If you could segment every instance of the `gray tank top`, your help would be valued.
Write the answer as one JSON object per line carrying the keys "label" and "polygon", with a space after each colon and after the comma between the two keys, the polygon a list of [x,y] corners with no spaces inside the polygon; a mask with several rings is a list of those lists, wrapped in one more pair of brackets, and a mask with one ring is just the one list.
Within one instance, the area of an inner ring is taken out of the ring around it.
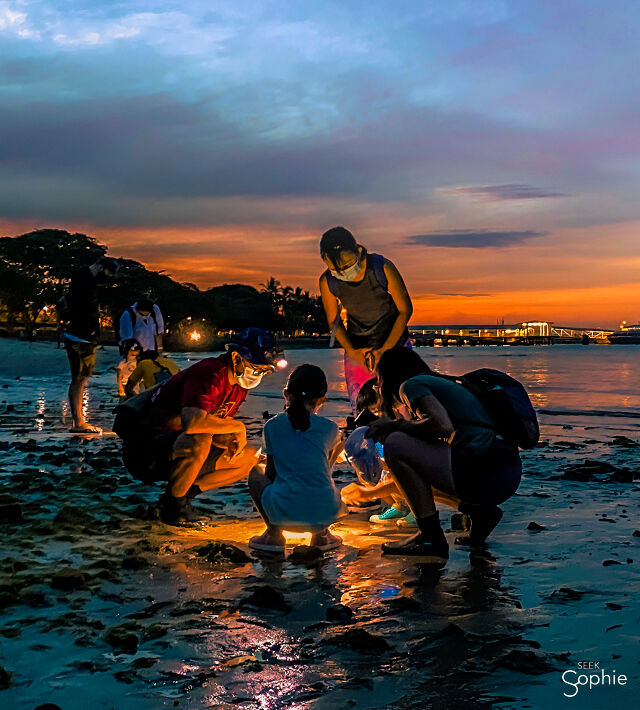
{"label": "gray tank top", "polygon": [[[384,344],[398,316],[399,311],[387,290],[378,280],[373,264],[373,254],[367,254],[365,275],[362,281],[354,283],[343,281],[331,276],[328,270],[324,273],[327,279],[331,279],[331,290],[337,297],[347,312],[347,333],[352,344],[356,348],[370,347],[375,350]],[[406,327],[397,344],[404,344],[409,336]]]}

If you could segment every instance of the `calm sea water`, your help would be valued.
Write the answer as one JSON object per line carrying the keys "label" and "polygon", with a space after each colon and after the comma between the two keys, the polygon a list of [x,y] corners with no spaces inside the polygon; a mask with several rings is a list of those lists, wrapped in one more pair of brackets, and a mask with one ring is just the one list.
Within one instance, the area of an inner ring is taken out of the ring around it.
{"label": "calm sea water", "polygon": [[[640,346],[580,345],[553,346],[417,348],[417,350],[433,369],[448,374],[460,374],[482,367],[490,367],[504,371],[521,381],[527,389],[544,425],[552,429],[569,425],[626,430],[640,429]],[[10,410],[3,419],[2,428],[31,427],[41,431],[63,430],[68,424],[66,397],[68,372],[65,352],[37,344],[38,349],[23,343],[15,343],[26,360],[36,358],[40,366],[22,369],[6,362],[0,364],[1,404]],[[290,350],[287,355],[291,367],[306,362],[316,363],[325,370],[330,386],[323,414],[342,420],[349,412],[343,373],[342,350]],[[99,352],[98,366],[87,393],[86,406],[88,414],[108,429],[112,420],[111,409],[116,404],[114,367],[118,359],[116,348],[105,348]],[[282,406],[282,392],[289,369],[267,377],[259,387],[251,392],[241,412],[246,417],[260,416],[263,411],[277,412]],[[204,353],[192,354],[173,355],[182,368],[209,355]]]}

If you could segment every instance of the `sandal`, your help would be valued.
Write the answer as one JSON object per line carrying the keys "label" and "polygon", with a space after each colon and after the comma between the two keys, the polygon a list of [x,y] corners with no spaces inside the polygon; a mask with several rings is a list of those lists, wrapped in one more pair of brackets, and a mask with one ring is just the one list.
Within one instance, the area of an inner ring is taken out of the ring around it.
{"label": "sandal", "polygon": [[325,552],[340,547],[343,543],[341,536],[334,535],[327,530],[324,531],[313,536],[310,545],[312,547],[317,547],[320,551]]}
{"label": "sandal", "polygon": [[250,548],[259,551],[280,553],[284,553],[285,549],[284,537],[276,537],[270,534],[268,530],[267,530],[259,536],[255,536],[250,539],[248,544]]}
{"label": "sandal", "polygon": [[77,434],[102,434],[103,432],[102,428],[88,424],[83,425],[85,426],[73,427],[70,429],[70,433]]}

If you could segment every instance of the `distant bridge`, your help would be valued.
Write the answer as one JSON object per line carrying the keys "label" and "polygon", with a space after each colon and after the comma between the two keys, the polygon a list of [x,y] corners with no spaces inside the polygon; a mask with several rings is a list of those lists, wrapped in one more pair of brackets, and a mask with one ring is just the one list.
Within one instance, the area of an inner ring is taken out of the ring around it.
{"label": "distant bridge", "polygon": [[511,325],[500,324],[484,325],[453,324],[449,325],[424,325],[410,326],[408,330],[417,343],[429,345],[438,344],[443,345],[454,344],[458,345],[497,344],[543,344],[596,341],[605,342],[614,331],[609,329],[593,327],[578,327],[558,326],[550,322],[542,321],[530,321]]}

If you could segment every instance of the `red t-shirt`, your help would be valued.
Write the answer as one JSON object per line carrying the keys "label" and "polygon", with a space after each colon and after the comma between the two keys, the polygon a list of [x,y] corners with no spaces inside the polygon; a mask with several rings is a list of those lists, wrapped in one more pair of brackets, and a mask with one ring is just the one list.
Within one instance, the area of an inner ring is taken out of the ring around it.
{"label": "red t-shirt", "polygon": [[228,361],[224,354],[220,356],[204,359],[178,373],[162,384],[152,401],[151,414],[158,428],[163,428],[168,420],[180,414],[184,407],[195,407],[222,418],[234,416],[247,395],[247,390],[236,384],[230,384],[228,374]]}

